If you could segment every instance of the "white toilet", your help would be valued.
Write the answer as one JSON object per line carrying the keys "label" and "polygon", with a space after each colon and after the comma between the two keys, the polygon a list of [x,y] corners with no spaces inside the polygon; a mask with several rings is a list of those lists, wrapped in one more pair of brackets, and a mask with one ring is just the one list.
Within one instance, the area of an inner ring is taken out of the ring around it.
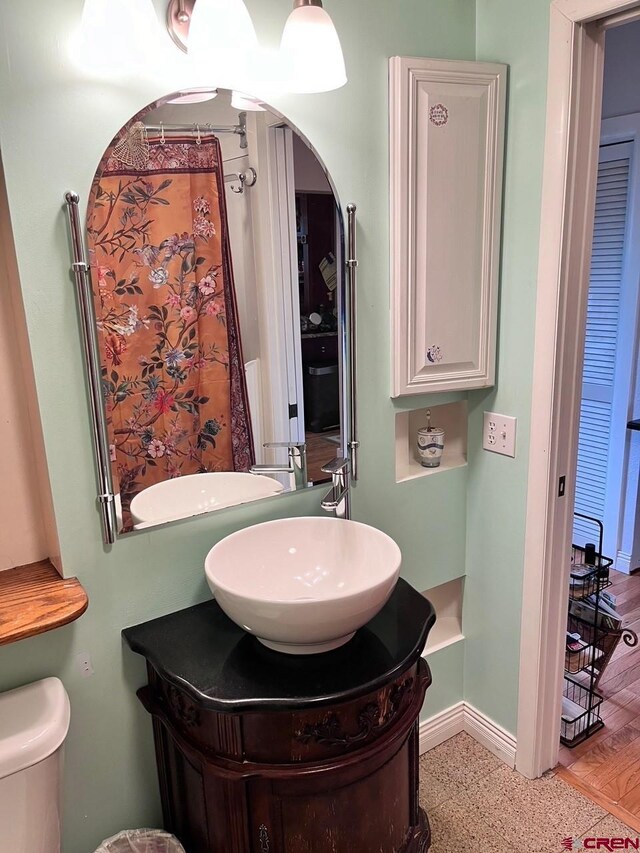
{"label": "white toilet", "polygon": [[0,850],[7,853],[60,853],[60,791],[63,745],[68,731],[70,716],[70,706],[68,697],[61,681],[56,678],[48,678],[11,691],[0,694]]}

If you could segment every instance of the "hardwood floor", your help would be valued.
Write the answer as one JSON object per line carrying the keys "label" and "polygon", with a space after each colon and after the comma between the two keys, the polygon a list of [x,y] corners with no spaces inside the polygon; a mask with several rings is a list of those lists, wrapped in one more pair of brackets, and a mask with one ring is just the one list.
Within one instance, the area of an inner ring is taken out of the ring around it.
{"label": "hardwood floor", "polygon": [[[559,762],[569,772],[563,772],[563,778],[602,805],[608,803],[610,812],[634,816],[635,827],[640,828],[640,644],[632,648],[620,642],[600,682],[598,690],[605,698],[601,710],[605,726],[598,733],[573,749],[561,746]],[[612,570],[610,592],[617,596],[617,609],[624,618],[624,625],[640,635],[640,572],[630,576]]]}

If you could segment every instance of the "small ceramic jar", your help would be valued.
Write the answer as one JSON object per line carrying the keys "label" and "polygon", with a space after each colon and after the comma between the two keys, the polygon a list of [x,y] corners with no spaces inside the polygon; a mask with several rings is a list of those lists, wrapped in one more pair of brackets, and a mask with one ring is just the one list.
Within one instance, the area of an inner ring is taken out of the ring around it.
{"label": "small ceramic jar", "polygon": [[419,429],[417,433],[417,447],[418,453],[421,463],[424,467],[437,467],[440,465],[445,441],[445,432],[443,428],[431,426],[431,415],[430,410],[427,410],[427,425]]}

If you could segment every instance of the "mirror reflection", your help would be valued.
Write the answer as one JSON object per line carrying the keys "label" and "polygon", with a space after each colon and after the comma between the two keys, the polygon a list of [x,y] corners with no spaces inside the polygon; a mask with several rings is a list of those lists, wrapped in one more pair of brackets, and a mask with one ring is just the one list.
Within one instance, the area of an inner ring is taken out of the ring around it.
{"label": "mirror reflection", "polygon": [[333,189],[317,156],[285,119],[249,97],[232,105],[230,91],[186,92],[166,98],[125,126],[105,153],[95,178],[88,208],[87,230],[112,470],[120,533],[255,500],[328,480],[321,467],[341,452],[341,374],[343,281],[341,217]]}

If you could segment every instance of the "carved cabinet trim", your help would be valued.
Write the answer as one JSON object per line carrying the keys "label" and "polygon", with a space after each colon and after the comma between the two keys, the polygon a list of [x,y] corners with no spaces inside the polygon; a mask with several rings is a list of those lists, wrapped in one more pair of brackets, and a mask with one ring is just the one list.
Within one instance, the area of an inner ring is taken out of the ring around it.
{"label": "carved cabinet trim", "polygon": [[337,714],[333,712],[328,714],[322,721],[315,724],[307,724],[302,731],[296,735],[297,739],[303,743],[315,742],[319,744],[349,748],[368,740],[372,736],[379,736],[384,732],[388,725],[392,724],[403,705],[403,701],[408,695],[414,683],[414,677],[409,677],[394,685],[390,691],[387,709],[383,711],[379,702],[368,702],[358,713],[358,729],[352,735],[342,728]]}

